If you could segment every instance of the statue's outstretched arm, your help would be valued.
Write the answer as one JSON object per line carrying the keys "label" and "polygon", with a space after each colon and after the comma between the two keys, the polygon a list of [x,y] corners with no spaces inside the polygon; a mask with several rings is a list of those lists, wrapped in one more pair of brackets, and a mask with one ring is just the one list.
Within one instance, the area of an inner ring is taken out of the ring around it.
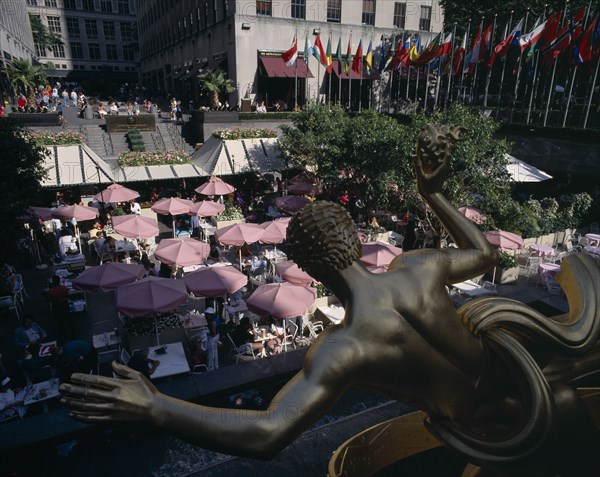
{"label": "statue's outstretched arm", "polygon": [[417,148],[417,153],[414,159],[419,191],[459,248],[448,248],[443,251],[444,262],[448,267],[448,283],[453,283],[461,281],[486,271],[496,262],[496,254],[494,250],[474,223],[458,212],[442,194],[442,186],[450,170],[451,152],[454,142],[460,140],[461,128],[445,127],[429,125],[420,133]]}
{"label": "statue's outstretched arm", "polygon": [[71,407],[71,417],[90,423],[141,422],[152,424],[173,435],[201,447],[220,452],[265,459],[272,458],[326,412],[345,390],[348,385],[348,374],[342,371],[337,363],[343,361],[336,350],[335,344],[321,346],[314,344],[302,370],[278,393],[266,411],[207,407],[179,400],[160,393],[152,383],[140,373],[113,362],[113,370],[127,379],[118,379],[77,373],[72,375],[72,384],[63,384],[60,389],[65,395],[62,401]]}

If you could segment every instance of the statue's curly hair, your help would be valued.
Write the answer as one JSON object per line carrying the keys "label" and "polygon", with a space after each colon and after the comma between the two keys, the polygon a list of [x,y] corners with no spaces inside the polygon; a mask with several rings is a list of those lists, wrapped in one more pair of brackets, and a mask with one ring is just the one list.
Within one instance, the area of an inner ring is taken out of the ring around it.
{"label": "statue's curly hair", "polygon": [[291,220],[287,231],[288,249],[290,257],[303,269],[309,273],[316,275],[346,268],[359,258],[361,254],[361,244],[353,220],[347,211],[340,205],[331,202],[319,201],[307,205]]}

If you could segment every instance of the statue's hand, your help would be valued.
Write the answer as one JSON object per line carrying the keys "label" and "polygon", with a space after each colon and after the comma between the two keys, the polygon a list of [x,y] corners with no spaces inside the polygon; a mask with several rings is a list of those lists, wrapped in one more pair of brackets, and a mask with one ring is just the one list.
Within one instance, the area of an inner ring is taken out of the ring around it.
{"label": "statue's hand", "polygon": [[414,158],[419,189],[422,193],[440,191],[443,183],[447,176],[450,170],[450,162],[454,143],[462,139],[462,134],[466,129],[458,127],[431,125],[427,125],[421,132],[418,137],[417,144],[417,153]]}
{"label": "statue's hand", "polygon": [[68,405],[71,409],[70,416],[79,420],[90,423],[125,421],[147,422],[151,420],[153,406],[159,393],[155,386],[144,376],[140,373],[113,361],[113,371],[127,379],[115,379],[106,377],[76,373],[71,376],[72,384],[63,383],[59,389],[65,395],[60,402]]}

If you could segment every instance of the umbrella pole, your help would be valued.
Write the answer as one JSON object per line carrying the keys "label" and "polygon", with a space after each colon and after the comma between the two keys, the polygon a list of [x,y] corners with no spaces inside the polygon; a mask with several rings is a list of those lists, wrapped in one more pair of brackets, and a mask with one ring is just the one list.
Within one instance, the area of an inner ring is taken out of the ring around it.
{"label": "umbrella pole", "polygon": [[155,330],[156,336],[157,346],[160,346],[159,336],[157,320],[157,315],[155,312],[154,316],[155,326]]}
{"label": "umbrella pole", "polygon": [[79,251],[81,254],[83,253],[81,245],[81,241],[79,232],[78,225],[75,225],[75,231],[77,236],[79,247]]}
{"label": "umbrella pole", "polygon": [[175,220],[175,216],[171,216],[173,217],[172,225],[173,223],[173,237],[176,238]]}

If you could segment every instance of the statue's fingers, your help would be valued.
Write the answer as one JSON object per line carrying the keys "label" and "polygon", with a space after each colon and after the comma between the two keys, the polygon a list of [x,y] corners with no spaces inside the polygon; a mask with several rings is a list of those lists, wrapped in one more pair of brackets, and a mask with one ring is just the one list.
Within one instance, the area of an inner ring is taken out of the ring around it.
{"label": "statue's fingers", "polygon": [[106,377],[102,376],[85,374],[79,373],[74,373],[71,377],[71,381],[77,383],[81,383],[86,385],[90,385],[102,387],[109,389],[113,389],[119,386],[119,382],[113,378]]}
{"label": "statue's fingers", "polygon": [[89,423],[105,423],[115,421],[110,415],[99,413],[101,414],[75,411],[71,411],[68,416],[78,420]]}
{"label": "statue's fingers", "polygon": [[79,397],[86,398],[99,399],[104,401],[109,400],[113,397],[111,393],[106,391],[84,386],[63,383],[60,387],[60,391],[64,394],[68,394]]}
{"label": "statue's fingers", "polygon": [[78,399],[67,397],[63,397],[60,403],[68,405],[72,409],[80,411],[102,412],[104,413],[109,412],[114,409],[114,404],[110,403],[102,402],[93,402],[85,401]]}
{"label": "statue's fingers", "polygon": [[116,373],[126,378],[133,379],[138,378],[142,374],[130,368],[115,361],[112,362],[112,367],[115,372]]}

